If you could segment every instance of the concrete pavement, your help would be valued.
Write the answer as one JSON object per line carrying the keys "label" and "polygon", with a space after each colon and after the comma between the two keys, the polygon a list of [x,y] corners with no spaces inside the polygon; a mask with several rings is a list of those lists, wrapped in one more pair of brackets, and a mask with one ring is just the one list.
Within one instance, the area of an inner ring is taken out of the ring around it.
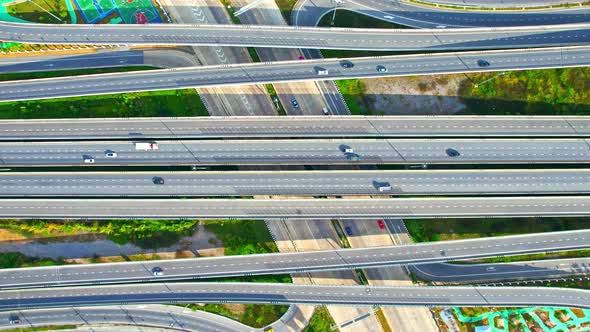
{"label": "concrete pavement", "polygon": [[[476,52],[460,53],[427,54],[345,59],[328,59],[214,66],[104,74],[4,82],[0,83],[0,100],[6,101],[63,97],[140,91],[163,90],[196,87],[213,87],[252,84],[312,81],[393,76],[424,75],[492,71],[497,71],[588,66],[590,62],[588,47],[574,47],[570,48]],[[292,96],[287,104],[290,111],[297,111],[300,115],[304,104],[295,106]],[[321,112],[320,103],[310,108],[317,114]],[[301,90],[298,94],[314,95]],[[228,95],[236,96],[241,94],[232,92]]]}
{"label": "concrete pavement", "polygon": [[450,287],[398,287],[313,285],[252,283],[191,283],[177,283],[126,285],[111,285],[79,287],[17,290],[0,291],[0,310],[14,310],[22,308],[46,308],[70,306],[95,306],[99,305],[149,303],[213,303],[324,304],[370,306],[375,305],[393,306],[406,305],[459,306],[560,306],[579,308],[590,308],[590,291],[578,289],[537,287],[470,287],[466,286]]}
{"label": "concrete pavement", "polygon": [[321,219],[344,218],[434,218],[516,217],[583,216],[590,215],[590,196],[538,196],[514,197],[442,198],[367,199],[261,199],[248,200],[222,199],[107,199],[94,200],[88,199],[0,199],[0,218],[14,219],[55,218],[82,219],[87,218],[102,219],[151,218],[213,218],[312,218]]}
{"label": "concrete pavement", "polygon": [[126,139],[140,142],[152,139],[213,138],[330,138],[338,137],[355,138],[381,138],[396,137],[401,138],[424,137],[434,138],[501,137],[511,138],[526,137],[584,137],[590,135],[590,118],[582,116],[336,116],[332,117],[318,116],[300,116],[268,117],[247,117],[126,118],[91,119],[0,120],[0,140],[10,141],[64,140],[113,139]]}
{"label": "concrete pavement", "polygon": [[[194,172],[76,172],[63,173],[53,172],[8,172],[0,173],[0,196],[6,197],[29,196],[67,196],[71,197],[90,196],[217,196],[294,195],[311,196],[370,195],[374,196],[433,195],[564,194],[581,194],[590,193],[590,169],[515,169],[502,169],[500,170],[439,170],[315,171],[216,171]],[[387,185],[390,190],[382,190]]]}
{"label": "concrete pavement", "polygon": [[[0,165],[5,166],[78,166],[83,163],[82,156],[87,154],[96,160],[95,165],[106,166],[173,165],[327,165],[390,164],[433,164],[568,163],[590,163],[590,153],[589,142],[584,139],[432,139],[425,140],[407,139],[308,139],[287,140],[208,140],[158,141],[159,149],[152,151],[138,151],[131,141],[106,141],[0,142]],[[461,154],[456,157],[450,157],[446,151],[451,148]],[[354,154],[343,153],[342,146],[353,148]],[[116,158],[106,157],[106,151],[112,151],[118,154]]]}

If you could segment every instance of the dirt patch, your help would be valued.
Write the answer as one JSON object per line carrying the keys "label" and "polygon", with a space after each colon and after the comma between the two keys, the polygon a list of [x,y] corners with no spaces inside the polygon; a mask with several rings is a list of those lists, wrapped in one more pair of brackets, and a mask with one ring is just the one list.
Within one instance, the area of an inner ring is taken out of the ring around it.
{"label": "dirt patch", "polygon": [[24,240],[27,238],[22,235],[8,230],[4,229],[0,229],[0,241],[7,241]]}
{"label": "dirt patch", "polygon": [[224,304],[224,307],[228,309],[232,314],[237,315],[241,315],[245,313],[245,304]]}
{"label": "dirt patch", "polygon": [[381,114],[386,115],[444,115],[456,113],[466,108],[458,96],[458,90],[461,84],[466,78],[462,75],[442,75],[433,80],[430,76],[395,77],[361,80],[365,88],[364,93],[366,100],[369,104],[373,114],[377,115]]}

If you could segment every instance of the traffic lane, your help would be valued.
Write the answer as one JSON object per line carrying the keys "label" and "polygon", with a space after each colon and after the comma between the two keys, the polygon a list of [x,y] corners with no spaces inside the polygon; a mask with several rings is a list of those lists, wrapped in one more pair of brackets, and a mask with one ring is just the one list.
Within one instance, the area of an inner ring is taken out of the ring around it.
{"label": "traffic lane", "polygon": [[[458,241],[450,241],[398,246],[388,246],[352,249],[328,250],[297,253],[266,254],[250,255],[238,257],[224,257],[115,263],[9,269],[0,270],[0,288],[41,287],[55,285],[96,284],[136,281],[145,281],[210,278],[249,275],[342,270],[357,268],[366,268],[399,265],[424,265],[425,269],[417,268],[422,271],[433,270],[436,266],[429,263],[474,259],[488,257],[505,256],[555,251],[580,250],[590,247],[590,230],[533,234]],[[473,270],[463,265],[443,265],[448,267],[449,274],[438,273],[443,279],[447,274],[452,281],[454,270],[477,273],[480,265],[474,265]],[[160,268],[163,275],[154,275],[154,268]],[[459,277],[463,276],[454,272]]]}
{"label": "traffic lane", "polygon": [[514,197],[503,197],[445,198],[369,199],[262,199],[246,200],[224,199],[102,199],[0,199],[0,218],[17,218],[21,219],[42,218],[73,218],[117,219],[164,218],[178,219],[185,218],[307,218],[322,219],[345,218],[433,218],[514,217],[582,216],[590,215],[590,196],[536,196]]}
{"label": "traffic lane", "polygon": [[[576,48],[541,50],[496,51],[447,54],[439,54],[369,58],[358,58],[349,60],[329,59],[302,61],[294,61],[244,65],[215,66],[119,73],[63,77],[39,80],[13,81],[0,83],[0,101],[19,100],[127,92],[243,84],[360,78],[429,74],[494,71],[590,65],[590,56],[586,47]],[[319,74],[324,69],[328,74]]]}
{"label": "traffic lane", "polygon": [[[264,163],[275,164],[294,163],[298,164],[317,163],[346,163],[357,162],[369,163],[394,162],[399,163],[404,161],[385,140],[323,140],[255,140],[185,141],[158,141],[158,150],[148,151],[136,150],[134,142],[117,141],[85,142],[20,142],[0,143],[0,159],[3,165],[84,165],[84,156],[95,159],[95,165],[170,164],[259,164]],[[352,147],[357,154],[342,151],[347,147]],[[115,152],[117,157],[106,157],[107,152]],[[362,158],[355,157],[362,154]]]}
{"label": "traffic lane", "polygon": [[421,278],[425,280],[440,282],[488,282],[508,280],[512,281],[516,279],[541,279],[570,277],[574,275],[586,275],[590,273],[590,258],[577,258],[573,259],[560,259],[536,261],[528,261],[508,263],[472,264],[429,264],[408,266],[409,268]]}
{"label": "traffic lane", "polygon": [[111,67],[135,65],[144,65],[144,56],[143,51],[133,50],[127,51],[115,51],[76,55],[57,55],[35,56],[9,57],[0,59],[0,73],[24,72],[57,70],[74,69],[82,69],[92,67]]}
{"label": "traffic lane", "polygon": [[0,196],[207,196],[301,195],[404,195],[477,194],[586,193],[590,192],[590,170],[582,169],[553,170],[549,169],[538,170],[520,169],[514,170],[505,169],[501,170],[412,170],[346,171],[240,171],[202,172],[156,172],[36,173],[19,173],[13,172],[0,174]]}
{"label": "traffic lane", "polygon": [[[175,306],[157,305],[136,305],[134,306],[119,306],[113,307],[109,306],[93,307],[60,308],[31,310],[14,310],[6,312],[0,312],[0,329],[13,329],[36,328],[51,326],[76,325],[114,324],[118,325],[139,326],[181,329],[193,331],[213,332],[224,331],[236,332],[241,331],[253,331],[251,328],[229,318],[197,310],[192,310]],[[9,323],[12,318],[18,318],[21,322],[17,324]]]}
{"label": "traffic lane", "polygon": [[514,306],[547,305],[590,308],[590,290],[531,287],[419,287],[353,286],[249,283],[166,283],[134,285],[89,287],[53,288],[21,290],[8,290],[0,292],[0,310],[14,310],[16,301],[16,308],[46,308],[70,306],[93,306],[110,304],[149,303],[240,303],[358,305],[396,305],[479,306]]}
{"label": "traffic lane", "polygon": [[[435,163],[451,164],[460,163],[533,163],[590,162],[590,150],[588,142],[582,139],[490,139],[468,140],[463,139],[393,140],[316,139],[314,140],[276,140],[158,141],[159,150],[147,151],[136,150],[134,142],[123,141],[61,142],[0,142],[0,163],[7,166],[36,166],[40,165],[57,166],[84,165],[84,155],[95,160],[95,166],[112,165],[163,165],[175,164],[182,165],[251,164],[314,164],[318,163],[343,164],[393,163],[397,164],[420,163],[426,164]],[[106,157],[108,152],[115,152],[117,157]],[[349,148],[353,152],[344,152]]]}

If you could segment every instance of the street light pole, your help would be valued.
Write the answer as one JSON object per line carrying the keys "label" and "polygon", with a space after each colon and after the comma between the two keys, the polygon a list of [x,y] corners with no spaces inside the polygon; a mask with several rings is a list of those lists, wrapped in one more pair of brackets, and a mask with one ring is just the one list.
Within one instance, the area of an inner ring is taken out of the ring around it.
{"label": "street light pole", "polygon": [[344,1],[342,0],[332,0],[334,3],[334,9],[332,19],[331,25],[334,26],[335,22],[336,10],[337,12],[338,5],[342,3]]}

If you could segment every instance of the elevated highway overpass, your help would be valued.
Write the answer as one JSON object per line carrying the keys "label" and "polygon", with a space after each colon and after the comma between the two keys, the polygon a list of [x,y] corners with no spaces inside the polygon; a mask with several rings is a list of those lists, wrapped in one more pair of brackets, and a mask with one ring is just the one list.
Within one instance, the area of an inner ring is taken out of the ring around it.
{"label": "elevated highway overpass", "polygon": [[209,219],[230,218],[313,218],[322,219],[345,218],[441,218],[514,217],[590,216],[590,196],[530,196],[526,197],[485,197],[463,198],[345,199],[264,199],[246,200],[224,199],[43,199],[0,199],[0,219],[34,219],[38,218],[53,219],[87,219],[168,218],[172,219],[195,218]]}
{"label": "elevated highway overpass", "polygon": [[590,291],[578,289],[538,287],[485,287],[469,286],[447,287],[422,287],[352,286],[250,283],[221,283],[193,282],[191,283],[160,283],[132,285],[111,285],[29,289],[21,290],[5,290],[0,292],[0,310],[10,310],[75,306],[93,306],[123,304],[154,303],[180,304],[185,303],[236,303],[281,304],[396,306],[559,306],[590,308]]}
{"label": "elevated highway overpass", "polygon": [[179,24],[115,25],[27,24],[22,23],[2,22],[0,26],[0,39],[13,42],[39,44],[116,44],[139,45],[183,45],[265,47],[366,50],[391,51],[416,50],[461,50],[584,45],[590,43],[590,23],[511,27],[454,29],[384,29],[328,28],[250,25],[187,25]]}
{"label": "elevated highway overpass", "polygon": [[[503,169],[499,170],[376,170],[360,171],[356,170],[334,171],[230,171],[186,172],[52,172],[0,172],[0,197],[55,197],[95,197],[190,196],[245,196],[268,195],[306,196],[395,195],[472,195],[585,194],[590,193],[590,170],[586,169]],[[383,192],[382,187],[391,187]]]}
{"label": "elevated highway overpass", "polygon": [[[271,274],[293,273],[361,268],[371,268],[398,265],[420,265],[420,272],[425,266],[426,275],[434,263],[482,258],[572,250],[580,250],[590,248],[590,230],[571,231],[533,234],[426,243],[419,243],[411,245],[316,251],[308,252],[263,254],[185,259],[144,261],[115,263],[71,265],[8,269],[0,269],[0,289],[103,284],[214,278]],[[448,277],[449,281],[461,280],[459,275],[454,276],[450,265]],[[163,269],[163,275],[154,277],[152,270],[156,267]],[[461,265],[464,273],[469,273],[470,265]],[[474,268],[478,274],[482,269]],[[496,272],[488,270],[488,275]]]}
{"label": "elevated highway overpass", "polygon": [[[90,155],[99,166],[188,165],[204,166],[217,165],[342,165],[375,164],[476,164],[567,163],[590,163],[590,142],[585,139],[344,139],[325,139],[321,139],[243,140],[158,140],[159,149],[152,151],[137,151],[132,141],[63,141],[35,142],[0,142],[0,159],[2,167],[71,166],[83,166],[83,155]],[[460,153],[457,157],[449,156],[450,148]],[[105,156],[110,150],[117,154],[116,159]],[[353,153],[344,153],[345,148],[353,149]]]}
{"label": "elevated highway overpass", "polygon": [[590,118],[582,116],[288,116],[278,117],[252,116],[248,117],[125,118],[14,120],[0,120],[0,141],[81,140],[106,139],[140,141],[159,139],[264,138],[416,138],[501,137],[510,138],[567,137],[590,137]]}
{"label": "elevated highway overpass", "polygon": [[[572,47],[568,48],[529,49],[494,51],[408,55],[361,58],[356,58],[349,60],[333,59],[226,65],[102,74],[0,82],[0,101],[7,101],[78,96],[143,91],[250,84],[329,80],[336,79],[367,78],[394,76],[423,75],[478,72],[487,71],[504,71],[549,68],[578,67],[590,65],[590,47]],[[345,69],[343,63],[353,66]],[[377,68],[386,68],[381,73]],[[318,75],[322,69],[326,74]]]}

